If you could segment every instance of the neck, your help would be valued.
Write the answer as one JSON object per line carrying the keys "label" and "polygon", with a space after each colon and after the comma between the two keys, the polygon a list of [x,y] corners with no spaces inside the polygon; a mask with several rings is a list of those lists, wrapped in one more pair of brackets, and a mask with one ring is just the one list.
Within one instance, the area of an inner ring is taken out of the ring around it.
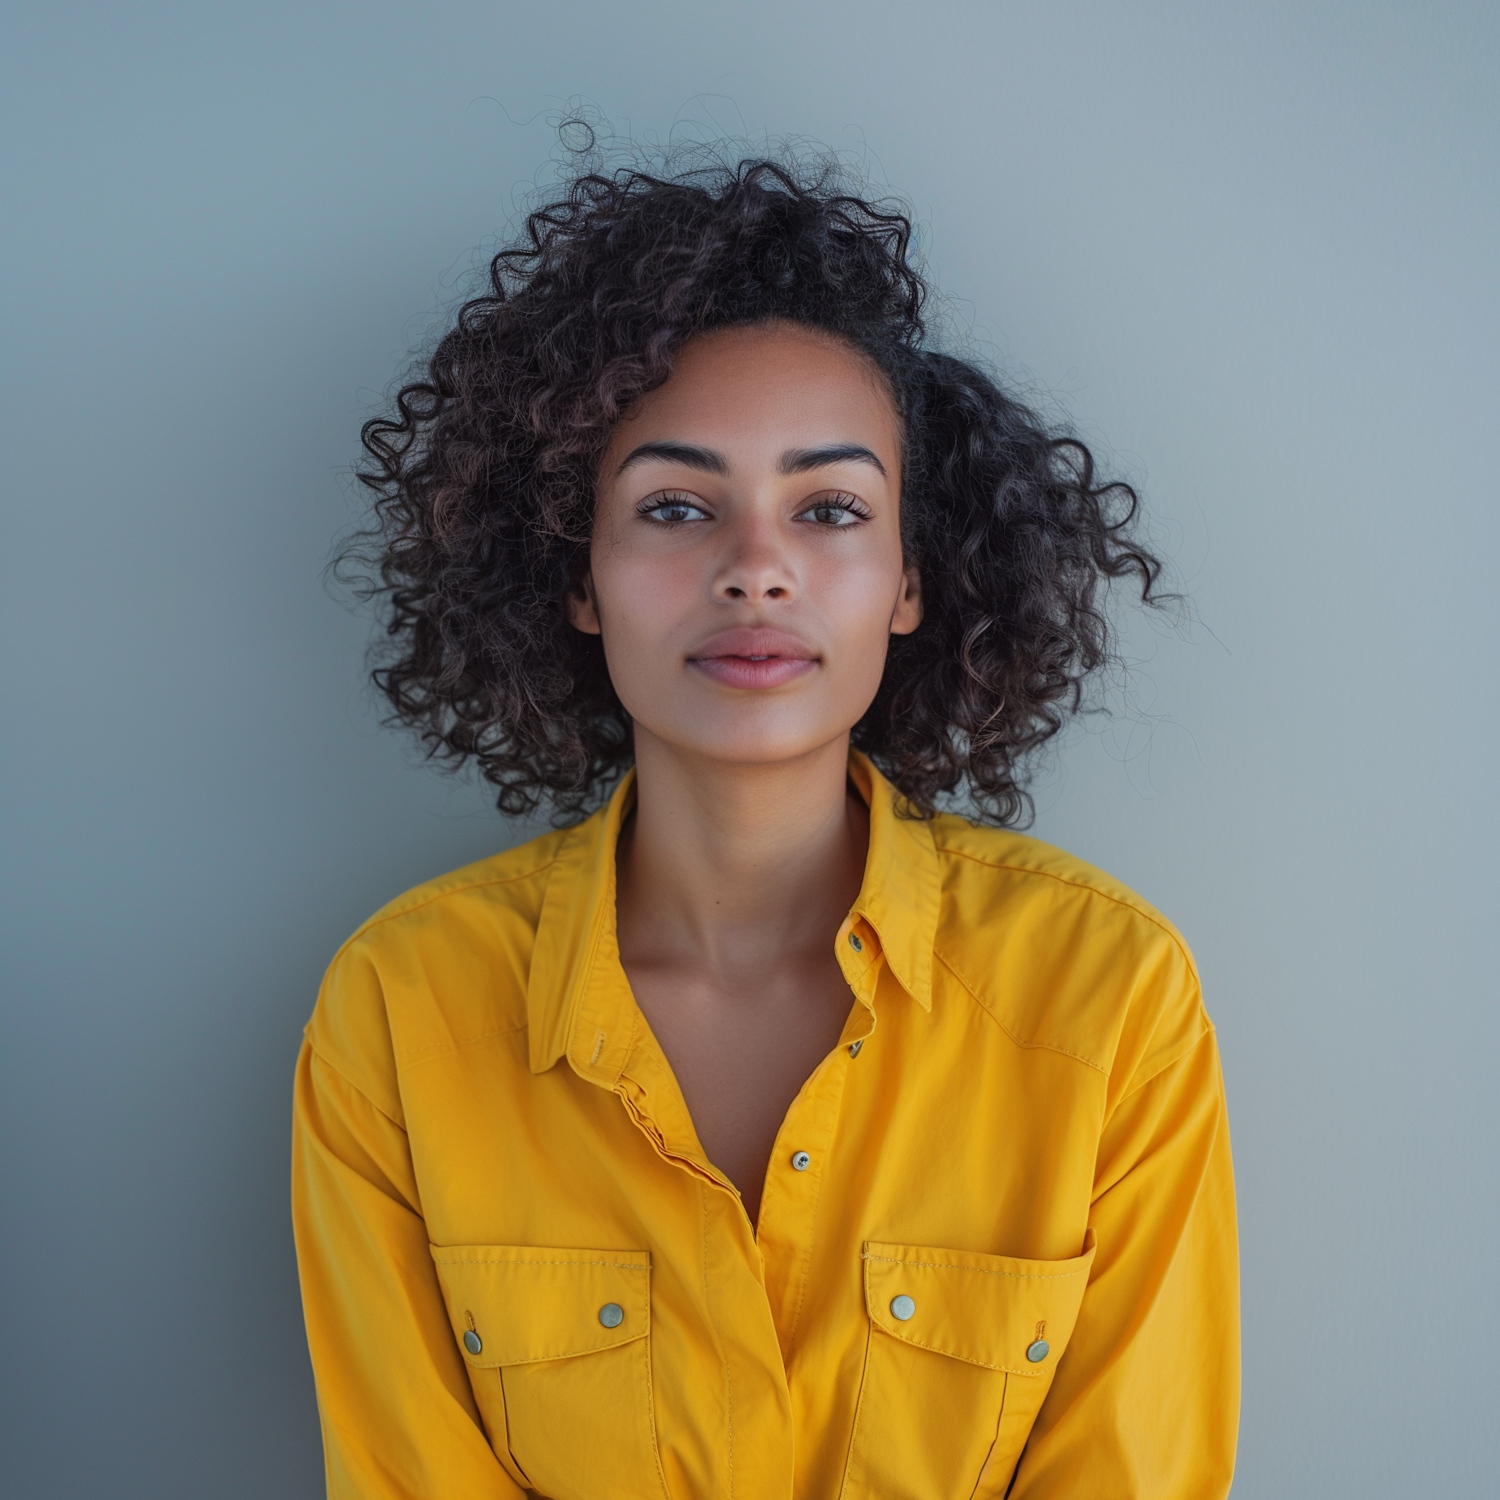
{"label": "neck", "polygon": [[797,949],[827,946],[859,890],[868,842],[868,812],[847,789],[848,736],[787,763],[731,764],[686,756],[637,727],[637,808],[622,834],[618,859],[621,939],[640,959],[685,959],[713,970],[737,969]]}

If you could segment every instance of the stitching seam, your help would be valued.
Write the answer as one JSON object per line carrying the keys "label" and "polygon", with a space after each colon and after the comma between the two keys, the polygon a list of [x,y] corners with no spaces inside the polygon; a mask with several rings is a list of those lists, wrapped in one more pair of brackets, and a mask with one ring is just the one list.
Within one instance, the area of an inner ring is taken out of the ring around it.
{"label": "stitching seam", "polygon": [[656,1423],[654,1396],[654,1356],[648,1319],[645,1344],[645,1389],[649,1435],[663,1500],[670,1500],[669,1493],[662,1463]]}
{"label": "stitching seam", "polygon": [[1137,1093],[1164,1077],[1169,1072],[1187,1061],[1194,1052],[1209,1039],[1216,1037],[1216,1029],[1210,1021],[1205,1031],[1184,1045],[1181,1051],[1163,1061],[1159,1067],[1144,1078],[1137,1079],[1129,1090],[1120,1096],[1114,1107],[1115,1112]]}
{"label": "stitching seam", "polygon": [[1009,870],[1019,874],[1040,876],[1070,887],[1088,892],[1135,913],[1161,930],[1173,943],[1196,975],[1196,968],[1181,938],[1164,919],[1141,904],[1115,895],[1092,884],[1050,871],[1002,860],[989,860],[965,850],[945,845],[935,845],[942,852],[989,868]]}
{"label": "stitching seam", "polygon": [[1072,1059],[1107,1077],[1110,1071],[1099,1063],[1089,1058],[1053,1043],[1033,1040],[1025,1040],[1015,1034],[999,1017],[970,981],[956,968],[952,961],[934,946],[934,956],[960,984],[975,1002],[1016,1046],[1026,1050],[1047,1050]]}
{"label": "stitching seam", "polygon": [[871,1325],[904,1343],[917,1347],[984,1368],[1013,1375],[1035,1378],[1053,1374],[1052,1370],[1042,1367],[1034,1367],[1028,1371],[975,1359],[904,1334],[897,1334],[875,1321]]}
{"label": "stitching seam", "polygon": [[528,1023],[524,1020],[512,1025],[492,1028],[469,1037],[431,1044],[410,1054],[405,1060],[397,1060],[398,1073],[412,1069],[442,1055],[463,1050],[484,1041],[525,1031]]}
{"label": "stitching seam", "polygon": [[624,1347],[632,1342],[639,1342],[648,1338],[648,1329],[630,1334],[629,1338],[617,1339],[612,1343],[581,1347],[560,1352],[531,1356],[525,1359],[507,1361],[498,1365],[471,1364],[469,1368],[478,1369],[494,1368],[498,1370],[518,1368],[533,1363],[544,1363],[559,1359],[568,1359],[584,1357],[593,1353],[608,1352],[614,1349]]}
{"label": "stitching seam", "polygon": [[527,1266],[589,1266],[636,1270],[649,1270],[649,1264],[588,1260],[513,1260],[501,1257],[494,1257],[482,1259],[445,1259],[433,1256],[436,1265],[504,1265]]}
{"label": "stitching seam", "polygon": [[379,1103],[349,1075],[348,1071],[332,1058],[321,1044],[308,1035],[308,1045],[312,1055],[331,1071],[363,1100],[372,1109],[405,1135],[408,1133],[404,1124]]}
{"label": "stitching seam", "polygon": [[399,917],[422,909],[432,903],[467,891],[511,884],[537,876],[558,862],[559,855],[555,853],[541,864],[514,875],[475,880],[468,883],[436,892],[421,901],[370,917],[354,932],[337,951],[332,962],[337,962],[346,950],[368,932]]}
{"label": "stitching seam", "polygon": [[[788,1335],[788,1346],[795,1340],[800,1324],[800,1316],[805,1304],[810,1277],[810,1267],[817,1240],[818,1217],[821,1204],[824,1175],[820,1169],[816,1182],[812,1210],[809,1216],[808,1243],[799,1257],[800,1264],[798,1298]],[[848,1076],[847,1066],[841,1066],[838,1073],[837,1100],[833,1108],[833,1134],[837,1133],[838,1120],[842,1113],[842,1103]]]}
{"label": "stitching seam", "polygon": [[870,1379],[869,1362],[875,1324],[872,1320],[866,1332],[866,1346],[862,1363],[859,1391],[839,1493],[843,1495],[847,1491],[857,1452],[862,1418],[865,1414],[865,1401]]}
{"label": "stitching seam", "polygon": [[974,1488],[968,1500],[975,1500],[979,1495],[980,1486],[984,1481],[985,1474],[999,1441],[1000,1426],[1003,1420],[1008,1389],[1008,1370],[1007,1381],[1002,1388],[1000,1409],[996,1417],[996,1428],[994,1437],[976,1478]]}
{"label": "stitching seam", "polygon": [[1066,1279],[1087,1274],[1088,1267],[1066,1272],[1044,1273],[1021,1273],[977,1267],[959,1266],[937,1263],[909,1260],[899,1257],[873,1255],[866,1253],[862,1258],[866,1260],[925,1269],[950,1270],[1028,1280],[1051,1280]]}
{"label": "stitching seam", "polygon": [[722,1366],[725,1384],[726,1420],[726,1461],[729,1495],[732,1500],[735,1483],[732,1375],[713,1316],[708,1267],[708,1185],[700,1179],[698,1183],[699,1195],[701,1242],[701,1264],[703,1279],[705,1311],[714,1345]]}

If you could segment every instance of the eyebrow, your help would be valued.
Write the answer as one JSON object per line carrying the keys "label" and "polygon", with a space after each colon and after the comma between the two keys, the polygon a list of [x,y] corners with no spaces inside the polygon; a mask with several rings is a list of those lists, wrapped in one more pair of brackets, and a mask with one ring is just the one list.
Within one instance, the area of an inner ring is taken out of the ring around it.
{"label": "eyebrow", "polygon": [[728,473],[728,464],[721,454],[698,446],[667,441],[647,442],[634,449],[618,466],[617,474],[639,463],[654,460],[673,462],[704,472],[722,475]]}
{"label": "eyebrow", "polygon": [[837,443],[809,449],[791,450],[783,454],[778,467],[783,475],[801,474],[818,468],[841,463],[858,462],[872,464],[882,476],[886,475],[885,467],[873,451],[863,445],[851,443]]}
{"label": "eyebrow", "polygon": [[[617,474],[639,463],[655,460],[675,463],[704,472],[720,475],[729,473],[729,466],[722,454],[699,446],[668,441],[655,441],[639,445],[618,465]],[[852,443],[835,443],[812,448],[788,450],[779,460],[778,471],[784,475],[793,475],[840,463],[857,462],[870,464],[885,477],[886,469],[874,452],[863,445]]]}

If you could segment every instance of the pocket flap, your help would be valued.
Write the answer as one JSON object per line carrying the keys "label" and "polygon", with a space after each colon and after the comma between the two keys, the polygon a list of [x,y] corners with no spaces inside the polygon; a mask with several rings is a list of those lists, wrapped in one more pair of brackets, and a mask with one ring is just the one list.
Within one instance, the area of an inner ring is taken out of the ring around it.
{"label": "pocket flap", "polygon": [[649,1254],[643,1251],[605,1251],[498,1246],[430,1247],[457,1344],[471,1368],[492,1368],[567,1357],[608,1349],[645,1336],[649,1328]]}
{"label": "pocket flap", "polygon": [[863,1249],[868,1316],[879,1329],[903,1341],[974,1364],[1023,1376],[1050,1376],[1073,1331],[1095,1251],[1094,1232],[1089,1229],[1082,1256],[1064,1261],[1037,1261],[969,1252],[868,1242]]}

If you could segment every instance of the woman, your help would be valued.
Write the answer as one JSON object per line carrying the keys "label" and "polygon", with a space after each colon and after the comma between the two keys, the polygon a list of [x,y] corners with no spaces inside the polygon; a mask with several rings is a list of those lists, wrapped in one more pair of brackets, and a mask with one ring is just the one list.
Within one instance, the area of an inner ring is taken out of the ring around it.
{"label": "woman", "polygon": [[1056,731],[1109,644],[1099,599],[1112,579],[1134,578],[1149,597],[1158,563],[1128,536],[1136,501],[970,364],[926,348],[907,221],[798,168],[755,162],[672,177],[582,175],[492,266],[492,294],[468,304],[392,417],[367,427],[393,650],[377,681],[435,754],[477,762],[513,814],[547,801],[569,827],[411,891],[365,924],[334,959],[308,1030],[297,1079],[294,1204],[304,1298],[333,1496],[932,1500],[1223,1496],[1231,1475],[1239,1387],[1233,1187],[1219,1063],[1190,956],[1166,920],[1103,873],[1004,827],[1025,813],[1024,757]]}

